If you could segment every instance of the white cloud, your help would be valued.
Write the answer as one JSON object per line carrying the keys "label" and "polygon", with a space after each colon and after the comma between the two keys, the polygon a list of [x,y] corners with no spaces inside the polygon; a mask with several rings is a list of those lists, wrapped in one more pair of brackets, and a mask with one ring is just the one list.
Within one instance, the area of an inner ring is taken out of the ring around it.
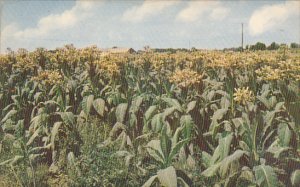
{"label": "white cloud", "polygon": [[[29,27],[22,29],[18,23],[12,23],[3,28],[1,35],[1,50],[0,52],[4,52],[6,47],[10,47],[14,50],[21,47],[31,50],[37,47],[48,47],[53,48],[63,44],[71,42],[68,38],[68,36],[73,36],[78,37],[78,33],[80,33],[80,30],[78,30],[78,26],[91,17],[95,15],[96,11],[104,2],[96,2],[84,0],[78,0],[73,7],[62,12],[57,14],[51,14],[47,16],[40,18],[37,23],[35,27]],[[62,37],[62,39],[54,39],[58,37]]]}
{"label": "white cloud", "polygon": [[[35,40],[39,40],[45,38],[51,38],[54,34],[61,35],[66,34],[67,29],[71,29],[76,26],[80,22],[85,20],[95,13],[94,9],[98,8],[102,3],[95,3],[91,1],[80,0],[76,1],[75,5],[71,8],[61,13],[57,14],[51,14],[47,16],[40,18],[35,27],[21,29],[17,23],[12,23],[8,25],[3,29],[1,34],[3,39],[1,42],[1,46],[19,47],[23,47],[30,48],[27,39],[34,41]],[[1,49],[3,52],[4,50],[2,47]]]}
{"label": "white cloud", "polygon": [[17,37],[37,37],[46,36],[50,33],[54,31],[61,30],[72,27],[78,23],[80,21],[85,19],[89,15],[89,11],[93,8],[93,3],[90,1],[85,1],[81,0],[76,2],[75,6],[68,10],[66,10],[60,14],[51,14],[45,17],[41,18],[38,22],[37,27],[31,28],[27,28],[27,29],[16,32],[15,35]]}
{"label": "white cloud", "polygon": [[176,19],[180,21],[187,22],[193,22],[197,21],[202,18],[208,17],[213,20],[223,20],[228,15],[229,11],[229,9],[223,6],[220,2],[216,1],[191,1],[186,8],[180,11]]}
{"label": "white cloud", "polygon": [[299,17],[299,12],[300,2],[292,1],[274,5],[268,5],[258,9],[258,10],[254,11],[251,17],[250,18],[248,26],[251,35],[259,35],[281,25],[282,24],[290,17],[295,15]]}
{"label": "white cloud", "polygon": [[166,1],[168,0],[162,1],[155,1],[145,0],[142,5],[138,6],[135,6],[129,9],[123,14],[122,19],[123,21],[132,22],[140,22],[147,18],[157,15],[164,11],[166,9],[178,3],[180,1]]}
{"label": "white cloud", "polygon": [[229,9],[228,8],[220,7],[216,7],[218,8],[214,8],[211,13],[210,16],[212,19],[217,20],[222,20],[228,15],[229,11]]}

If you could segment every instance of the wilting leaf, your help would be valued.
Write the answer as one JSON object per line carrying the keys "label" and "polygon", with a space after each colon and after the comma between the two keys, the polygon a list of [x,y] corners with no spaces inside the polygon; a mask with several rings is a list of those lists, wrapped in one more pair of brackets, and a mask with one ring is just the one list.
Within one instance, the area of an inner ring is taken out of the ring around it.
{"label": "wilting leaf", "polygon": [[105,101],[103,99],[99,98],[93,101],[93,106],[95,110],[96,110],[99,115],[103,117],[104,116],[105,108]]}
{"label": "wilting leaf", "polygon": [[158,178],[162,186],[171,187],[177,187],[177,178],[175,168],[172,166],[171,166],[167,168],[159,171],[157,173]]}

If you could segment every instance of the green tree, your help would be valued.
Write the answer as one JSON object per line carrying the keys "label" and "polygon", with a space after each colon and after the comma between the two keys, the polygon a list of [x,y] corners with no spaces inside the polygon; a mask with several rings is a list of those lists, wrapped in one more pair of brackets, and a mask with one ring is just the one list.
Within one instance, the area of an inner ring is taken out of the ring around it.
{"label": "green tree", "polygon": [[290,44],[290,48],[300,48],[300,44],[294,42]]}
{"label": "green tree", "polygon": [[278,46],[280,45],[275,42],[273,42],[266,48],[269,50],[275,50],[279,49],[280,46]]}
{"label": "green tree", "polygon": [[255,45],[251,45],[250,48],[250,50],[266,50],[266,45],[265,44],[261,42],[257,42]]}

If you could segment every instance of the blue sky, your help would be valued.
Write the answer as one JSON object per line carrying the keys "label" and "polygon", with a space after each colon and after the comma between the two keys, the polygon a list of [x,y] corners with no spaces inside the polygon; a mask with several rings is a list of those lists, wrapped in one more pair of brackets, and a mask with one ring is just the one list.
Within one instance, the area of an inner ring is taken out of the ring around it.
{"label": "blue sky", "polygon": [[98,1],[94,0],[86,1],[30,1],[2,0],[1,48],[2,52],[8,47],[13,49],[22,48],[32,50],[38,47],[43,47],[51,49],[72,43],[77,47],[83,47],[91,45],[96,45],[101,48],[106,48],[114,46],[140,48],[146,45],[155,48],[186,48],[190,47],[214,49],[214,48],[235,47],[239,46],[241,41],[241,23],[244,23],[244,44],[253,44],[259,41],[269,44],[273,41],[280,43],[300,42],[300,2],[294,1],[252,1],[248,0],[222,1],[170,1],[166,0],[160,1]]}

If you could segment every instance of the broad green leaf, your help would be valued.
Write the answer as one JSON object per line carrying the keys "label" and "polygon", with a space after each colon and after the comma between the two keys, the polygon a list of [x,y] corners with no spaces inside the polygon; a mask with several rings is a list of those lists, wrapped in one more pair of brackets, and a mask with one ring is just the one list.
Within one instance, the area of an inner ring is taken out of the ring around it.
{"label": "broad green leaf", "polygon": [[42,154],[44,153],[38,154],[33,153],[29,155],[29,159],[32,161],[34,161],[36,158],[41,157],[45,154]]}
{"label": "broad green leaf", "polygon": [[152,118],[154,114],[157,109],[157,105],[152,105],[154,106],[150,106],[145,113],[145,118],[147,121],[151,119],[149,118]]}
{"label": "broad green leaf", "polygon": [[255,180],[254,175],[251,169],[247,167],[244,166],[241,170],[241,172],[238,178],[237,179],[237,187],[242,187],[246,186],[249,187],[256,187],[255,183],[254,185]]}
{"label": "broad green leaf", "polygon": [[268,109],[270,110],[271,108],[271,104],[269,100],[267,99],[266,95],[260,95],[262,96],[257,96],[257,99],[264,104],[267,108]]}
{"label": "broad green leaf", "polygon": [[172,144],[174,145],[178,142],[179,138],[180,135],[183,129],[183,127],[178,127],[175,132],[172,138]]}
{"label": "broad green leaf", "polygon": [[116,109],[116,113],[114,114],[116,114],[117,122],[123,123],[125,119],[127,111],[128,104],[126,103],[122,103],[118,105]]}
{"label": "broad green leaf", "polygon": [[180,123],[183,128],[184,138],[191,138],[191,134],[194,126],[194,123],[192,117],[189,115],[185,115],[180,118]]}
{"label": "broad green leaf", "polygon": [[256,181],[257,184],[262,187],[277,187],[279,183],[277,176],[274,171],[274,170],[271,166],[265,165],[258,165],[260,166],[255,166],[254,169]]}
{"label": "broad green leaf", "polygon": [[59,113],[63,121],[66,125],[73,126],[71,125],[75,124],[75,117],[73,113],[71,112],[61,112]]}
{"label": "broad green leaf", "polygon": [[11,160],[10,164],[13,165],[15,164],[19,161],[25,157],[23,156],[17,155]]}
{"label": "broad green leaf", "polygon": [[169,106],[173,107],[177,110],[181,112],[183,112],[183,110],[180,103],[179,104],[178,100],[170,98],[163,98],[163,102],[164,100]]}
{"label": "broad green leaf", "polygon": [[203,176],[208,177],[214,176],[217,172],[221,164],[220,162],[216,164],[214,164],[212,165],[201,173]]}
{"label": "broad green leaf", "polygon": [[6,121],[8,119],[12,117],[16,114],[17,114],[17,110],[12,109],[12,110],[9,111],[1,121],[2,123]]}
{"label": "broad green leaf", "polygon": [[300,186],[300,169],[296,170],[291,174],[290,180],[291,178],[291,185],[292,183],[293,187]]}
{"label": "broad green leaf", "polygon": [[209,129],[214,135],[215,133],[215,131],[218,124],[218,120],[221,120],[227,112],[229,110],[226,108],[224,109],[219,109],[215,111],[211,119],[212,119],[211,125]]}
{"label": "broad green leaf", "polygon": [[172,146],[172,142],[168,136],[166,130],[167,132],[167,128],[165,125],[162,129],[160,139],[160,145],[165,158],[168,158],[168,156],[171,150]]}
{"label": "broad green leaf", "polygon": [[151,127],[154,132],[159,132],[162,128],[164,123],[163,120],[163,113],[159,113],[159,114],[154,115],[151,121]]}
{"label": "broad green leaf", "polygon": [[287,146],[289,146],[292,135],[292,131],[290,130],[288,125],[283,123],[281,123],[278,128],[278,136],[280,145],[285,146],[289,147]]}
{"label": "broad green leaf", "polygon": [[36,94],[35,92],[34,98],[35,102],[39,102],[41,97],[43,96],[43,92],[37,92]]}
{"label": "broad green leaf", "polygon": [[179,151],[181,148],[182,147],[189,141],[189,139],[185,139],[180,141],[174,145],[172,145],[172,148],[170,153],[169,156],[168,160],[172,160],[175,156],[175,155],[179,153]]}
{"label": "broad green leaf", "polygon": [[164,158],[163,153],[161,147],[160,140],[151,140],[147,145],[146,147],[147,151],[151,157],[152,157],[156,160],[162,163],[164,163]]}
{"label": "broad green leaf", "polygon": [[151,187],[152,183],[157,179],[157,175],[153,175],[155,176],[150,177],[143,185],[142,187]]}
{"label": "broad green leaf", "polygon": [[130,108],[130,112],[132,113],[136,113],[139,109],[143,101],[143,97],[139,96],[137,97],[133,100]]}
{"label": "broad green leaf", "polygon": [[242,155],[246,153],[246,152],[241,150],[237,150],[231,155],[223,159],[222,161],[212,165],[203,172],[202,175],[207,176],[205,177],[210,177],[214,175],[218,172],[220,172],[220,174],[222,177],[226,177],[224,176],[230,172],[227,171],[229,171],[231,167],[230,166],[233,162],[238,161]]}
{"label": "broad green leaf", "polygon": [[300,101],[298,101],[296,102],[286,103],[285,105],[289,114],[294,118],[297,125],[300,125],[300,114],[299,116],[300,110]]}
{"label": "broad green leaf", "polygon": [[[275,158],[278,158],[282,155],[280,154],[288,151],[292,149],[289,147],[281,147],[274,145],[276,146],[271,146],[266,150],[269,152],[273,154]],[[278,144],[277,141],[276,143]]]}
{"label": "broad green leaf", "polygon": [[212,156],[206,152],[204,151],[202,151],[201,158],[202,162],[207,169],[210,165]]}
{"label": "broad green leaf", "polygon": [[109,137],[112,138],[116,137],[117,133],[117,132],[122,131],[126,129],[126,126],[123,124],[119,122],[116,122],[116,123],[111,130],[109,134]]}
{"label": "broad green leaf", "polygon": [[93,104],[94,99],[94,95],[90,95],[85,97],[84,97],[82,102],[82,106],[83,110],[87,116],[88,114],[89,116],[91,108]]}
{"label": "broad green leaf", "polygon": [[271,111],[273,112],[267,112],[265,116],[264,114],[264,118],[263,116],[265,124],[268,126],[270,126],[271,125],[276,113],[276,111]]}
{"label": "broad green leaf", "polygon": [[223,160],[224,158],[228,156],[230,150],[230,146],[233,138],[233,135],[231,134],[227,135],[226,137],[222,138],[219,139],[219,144],[215,150],[211,160],[211,165],[218,162],[219,161]]}
{"label": "broad green leaf", "polygon": [[217,120],[221,120],[226,113],[227,113],[228,109],[224,108],[226,109],[219,109],[216,111],[214,113],[212,117],[212,121],[218,122],[217,121]]}
{"label": "broad green leaf", "polygon": [[30,138],[26,144],[26,146],[31,145],[29,144],[33,143],[34,139],[39,135],[41,127],[39,127],[33,134]]}
{"label": "broad green leaf", "polygon": [[62,122],[58,122],[54,123],[54,125],[51,131],[51,142],[50,140],[52,150],[55,150],[55,138],[58,133],[58,131],[60,127],[62,124]]}
{"label": "broad green leaf", "polygon": [[169,167],[165,169],[159,170],[157,173],[158,178],[162,186],[171,187],[177,187],[177,180],[176,171],[174,167],[172,166]]}
{"label": "broad green leaf", "polygon": [[164,119],[172,114],[173,114],[173,112],[177,109],[174,107],[169,107],[171,108],[166,108],[163,112],[163,119]]}
{"label": "broad green leaf", "polygon": [[10,159],[9,159],[0,163],[0,166],[3,166],[8,164],[12,162],[11,161],[14,159],[12,158]]}
{"label": "broad green leaf", "polygon": [[180,177],[177,177],[177,180],[182,184],[180,185],[184,185],[181,187],[191,187],[184,181],[185,180]]}
{"label": "broad green leaf", "polygon": [[30,128],[29,126],[29,130],[34,130],[38,128],[44,124],[45,124],[46,120],[47,122],[48,114],[42,113],[38,115],[33,118],[32,117]]}
{"label": "broad green leaf", "polygon": [[229,156],[225,158],[221,161],[220,169],[219,171],[221,176],[225,177],[226,175],[227,174],[228,174],[231,167],[230,166],[233,162],[237,162],[245,153],[246,155],[246,151],[238,150],[237,149],[234,153]]}
{"label": "broad green leaf", "polygon": [[67,156],[67,158],[68,164],[69,164],[73,166],[75,165],[75,156],[73,152],[69,152]]}
{"label": "broad green leaf", "polygon": [[187,106],[187,110],[186,113],[188,113],[194,109],[196,105],[197,101],[192,101],[190,102],[189,102]]}
{"label": "broad green leaf", "polygon": [[99,115],[103,117],[104,116],[105,108],[105,101],[103,99],[99,98],[97,100],[96,98],[93,102],[93,106],[95,110],[96,110]]}

